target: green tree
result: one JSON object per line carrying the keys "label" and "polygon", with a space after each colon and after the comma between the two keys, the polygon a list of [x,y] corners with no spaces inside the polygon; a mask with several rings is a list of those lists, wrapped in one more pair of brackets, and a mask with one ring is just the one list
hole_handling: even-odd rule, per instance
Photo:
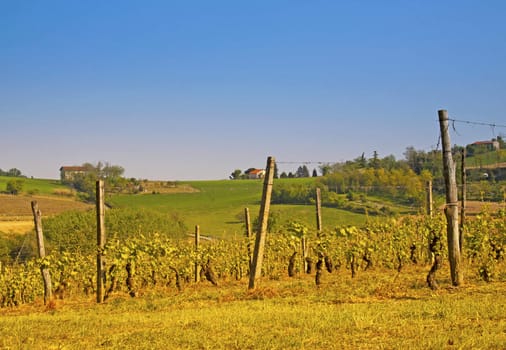
{"label": "green tree", "polygon": [[11,180],[7,182],[6,187],[6,191],[11,194],[16,195],[22,192],[22,191],[24,184],[24,180],[20,180],[19,179],[15,180]]}
{"label": "green tree", "polygon": [[237,169],[233,171],[230,176],[230,179],[240,179],[242,175],[242,170],[238,169]]}
{"label": "green tree", "polygon": [[310,177],[310,174],[308,169],[306,165],[302,165],[304,166],[299,166],[298,170],[297,168],[296,177],[302,178],[309,177]]}

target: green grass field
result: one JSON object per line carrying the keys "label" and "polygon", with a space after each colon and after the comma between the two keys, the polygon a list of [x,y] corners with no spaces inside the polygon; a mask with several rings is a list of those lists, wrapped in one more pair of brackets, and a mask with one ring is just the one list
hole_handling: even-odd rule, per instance
{"label": "green grass field", "polygon": [[61,184],[59,180],[43,179],[21,178],[17,178],[2,176],[0,176],[0,192],[6,191],[6,186],[9,181],[15,180],[19,180],[23,181],[23,186],[22,193],[31,193],[39,195],[57,195],[60,193],[68,193],[69,191],[68,187]]}
{"label": "green grass field", "polygon": [[502,149],[503,150],[493,151],[477,154],[472,157],[466,158],[466,166],[471,167],[477,167],[495,165],[502,163],[506,163],[506,150]]}
{"label": "green grass field", "polygon": [[[114,195],[107,200],[114,207],[125,208],[129,207],[177,213],[190,228],[199,225],[203,235],[209,235],[215,237],[228,237],[236,235],[242,235],[244,231],[244,209],[249,208],[252,221],[258,216],[263,186],[263,182],[259,180],[224,180],[220,181],[193,181],[187,183],[199,191],[192,193],[124,195]],[[277,224],[286,226],[290,221],[296,220],[305,224],[309,227],[316,227],[316,210],[314,205],[271,205],[271,215],[277,219]],[[322,208],[323,223],[327,227],[334,227],[338,225],[362,225],[367,218],[363,215],[333,208]],[[274,181],[303,182],[315,181],[310,179],[283,179]]]}

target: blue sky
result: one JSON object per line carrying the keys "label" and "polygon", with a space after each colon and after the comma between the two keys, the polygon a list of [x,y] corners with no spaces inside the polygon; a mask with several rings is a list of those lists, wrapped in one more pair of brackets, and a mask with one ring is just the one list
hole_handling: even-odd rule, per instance
{"label": "blue sky", "polygon": [[[506,1],[322,1],[318,0],[262,1],[0,1],[0,169],[18,168],[30,177],[57,178],[59,166],[105,161],[125,167],[125,176],[161,180],[226,179],[234,169],[265,166],[268,155],[292,164],[280,164],[281,170],[295,171],[299,162],[338,162],[378,152],[380,157],[394,154],[399,160],[408,145],[423,150],[433,150],[438,144],[437,110],[447,109],[451,118],[506,125]],[[452,131],[452,143],[464,144],[505,134],[506,129],[457,124],[456,132]],[[308,164],[310,170],[319,164]]]}

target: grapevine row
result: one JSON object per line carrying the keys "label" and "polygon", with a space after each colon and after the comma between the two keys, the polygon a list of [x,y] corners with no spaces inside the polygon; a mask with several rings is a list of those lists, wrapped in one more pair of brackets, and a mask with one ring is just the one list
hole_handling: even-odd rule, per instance
{"label": "grapevine row", "polygon": [[[446,223],[442,216],[430,217],[410,217],[372,222],[362,228],[348,226],[317,234],[300,223],[292,222],[286,231],[270,233],[267,240],[262,272],[263,278],[277,279],[290,273],[313,273],[315,261],[317,273],[324,260],[328,272],[341,268],[348,269],[352,277],[361,271],[373,268],[385,268],[400,272],[406,264],[432,264],[435,254],[445,259],[447,253],[445,245]],[[224,280],[245,278],[249,272],[248,244],[254,244],[245,238],[233,240],[215,240],[202,243],[197,251],[192,240],[170,239],[154,234],[120,240],[110,240],[103,251],[106,261],[104,280],[106,298],[117,293],[126,293],[136,297],[140,292],[158,287],[180,289],[189,283],[193,283],[196,265],[200,267],[201,277],[219,285]],[[43,284],[40,275],[41,266],[49,268],[53,283],[53,292],[56,298],[65,298],[71,295],[77,296],[92,295],[96,287],[96,255],[64,251],[52,253],[43,259],[31,259],[22,263],[0,265],[0,307],[30,303],[43,295]],[[503,261],[506,247],[506,222],[504,212],[493,215],[484,213],[469,221],[464,229],[464,259],[484,280],[489,281],[495,277],[497,268]],[[301,242],[304,238],[309,247],[305,266],[302,261]]]}

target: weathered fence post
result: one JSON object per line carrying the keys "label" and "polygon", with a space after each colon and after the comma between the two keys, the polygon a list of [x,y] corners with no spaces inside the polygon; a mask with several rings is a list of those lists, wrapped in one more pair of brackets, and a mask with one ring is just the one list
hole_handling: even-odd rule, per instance
{"label": "weathered fence post", "polygon": [[102,303],[104,300],[104,277],[105,273],[104,268],[105,264],[104,259],[105,233],[105,216],[104,193],[104,184],[103,180],[97,180],[96,183],[96,207],[97,229],[97,298],[97,303]]}
{"label": "weathered fence post", "polygon": [[448,250],[451,274],[451,278],[453,286],[460,286],[463,281],[463,276],[460,261],[459,224],[458,201],[458,190],[456,180],[455,164],[452,157],[451,142],[449,132],[449,120],[446,110],[438,110],[442,143],[443,164],[446,192],[446,202],[445,213],[447,221],[447,232]]}
{"label": "weathered fence post", "polygon": [[251,227],[251,222],[249,208],[244,209],[246,234],[247,242],[247,249],[249,265],[248,265],[251,272],[252,257],[251,246],[251,238],[252,234]]}
{"label": "weathered fence post", "polygon": [[[195,225],[195,251],[198,256],[200,238],[200,229],[199,225]],[[200,271],[199,266],[198,257],[196,257],[195,266],[195,282],[199,282],[200,278]]]}
{"label": "weathered fence post", "polygon": [[[45,252],[44,239],[43,234],[41,217],[42,217],[40,210],[39,210],[37,201],[32,201],[31,204],[34,220],[36,235],[37,239],[38,251],[39,258],[43,259],[46,255]],[[44,304],[51,300],[52,296],[52,285],[50,273],[48,268],[41,265],[41,272],[43,280],[44,286]]]}
{"label": "weathered fence post", "polygon": [[463,235],[464,227],[466,219],[466,212],[467,188],[466,165],[465,159],[466,157],[466,149],[462,149],[461,160],[461,210],[460,225],[459,246],[460,252],[462,256],[463,240]]}
{"label": "weathered fence post", "polygon": [[253,258],[251,265],[249,280],[249,289],[255,289],[256,279],[260,278],[263,259],[265,242],[267,230],[272,190],[275,161],[274,157],[268,157],[267,161],[266,174],[264,180],[262,199],[259,216],[259,223],[256,236]]}
{"label": "weathered fence post", "polygon": [[321,190],[320,188],[316,188],[316,217],[317,231],[318,235],[321,233],[322,229],[322,223],[321,204]]}
{"label": "weathered fence post", "polygon": [[301,245],[303,264],[303,269],[304,273],[308,273],[309,270],[308,265],[308,247],[307,240],[305,236],[302,236],[301,239]]}
{"label": "weathered fence post", "polygon": [[428,182],[427,180],[427,185],[426,192],[427,190],[426,197],[426,212],[429,217],[432,217],[433,215],[433,193],[432,182],[430,179]]}

